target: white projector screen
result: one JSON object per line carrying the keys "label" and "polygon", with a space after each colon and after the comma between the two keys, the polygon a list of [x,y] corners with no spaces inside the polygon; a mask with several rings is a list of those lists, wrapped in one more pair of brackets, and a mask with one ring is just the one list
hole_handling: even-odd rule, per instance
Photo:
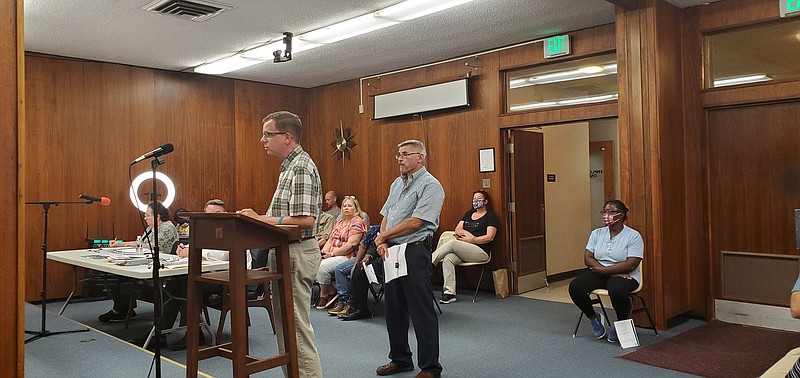
{"label": "white projector screen", "polygon": [[378,95],[374,96],[374,111],[373,120],[406,115],[456,107],[469,106],[468,91],[468,77],[459,80]]}

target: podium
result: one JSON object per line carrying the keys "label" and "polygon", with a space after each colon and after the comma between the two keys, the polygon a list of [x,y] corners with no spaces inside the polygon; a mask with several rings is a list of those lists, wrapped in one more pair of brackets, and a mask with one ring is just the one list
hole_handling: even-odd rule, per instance
{"label": "podium", "polygon": [[[187,281],[188,318],[187,325],[187,365],[186,376],[194,378],[197,374],[199,360],[219,356],[233,360],[233,377],[246,377],[257,372],[285,365],[290,377],[299,377],[298,361],[289,251],[289,242],[301,239],[297,226],[277,227],[252,218],[232,213],[188,213],[190,220],[190,254]],[[277,297],[281,304],[281,314],[285,353],[261,359],[249,355],[248,331],[246,314],[247,310],[245,289],[247,285],[274,280],[272,295]],[[232,341],[199,350],[199,322],[202,300],[202,294],[199,288],[201,281],[229,286]],[[246,255],[248,249],[276,248],[277,272],[246,269]],[[203,248],[229,250],[229,271],[205,273],[201,273],[202,253]]]}

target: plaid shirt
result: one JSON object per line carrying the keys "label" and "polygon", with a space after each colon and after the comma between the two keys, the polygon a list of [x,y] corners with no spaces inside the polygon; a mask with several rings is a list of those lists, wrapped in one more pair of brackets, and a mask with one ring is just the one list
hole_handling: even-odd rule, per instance
{"label": "plaid shirt", "polygon": [[316,220],[320,213],[322,201],[320,176],[315,164],[307,152],[306,153],[299,144],[285,159],[280,166],[280,174],[276,190],[266,214],[271,217],[290,216],[312,216],[315,220],[313,229],[301,229],[300,233],[303,240],[315,236],[317,224]]}

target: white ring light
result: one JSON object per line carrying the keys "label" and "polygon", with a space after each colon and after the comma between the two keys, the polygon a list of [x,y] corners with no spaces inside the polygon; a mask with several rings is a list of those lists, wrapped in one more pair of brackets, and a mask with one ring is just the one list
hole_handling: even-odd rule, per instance
{"label": "white ring light", "polygon": [[[130,199],[134,206],[138,208],[142,212],[146,212],[147,204],[140,201],[137,194],[141,184],[148,179],[152,179],[152,172],[144,172],[134,179],[129,191]],[[161,172],[156,172],[156,179],[162,182],[167,187],[167,194],[165,200],[162,202],[164,207],[167,208],[173,203],[176,195],[176,189],[172,180],[165,174]]]}

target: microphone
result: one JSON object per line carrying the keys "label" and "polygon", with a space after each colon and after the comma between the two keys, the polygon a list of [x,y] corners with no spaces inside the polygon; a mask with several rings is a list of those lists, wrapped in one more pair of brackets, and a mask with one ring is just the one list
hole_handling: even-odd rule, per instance
{"label": "microphone", "polygon": [[142,155],[131,162],[131,165],[135,164],[143,160],[150,158],[157,157],[170,153],[174,150],[174,146],[170,143],[162,145],[159,147],[147,153]]}
{"label": "microphone", "polygon": [[110,198],[106,197],[98,197],[86,195],[80,195],[79,198],[83,200],[90,201],[87,203],[99,203],[103,206],[109,206],[111,202]]}

